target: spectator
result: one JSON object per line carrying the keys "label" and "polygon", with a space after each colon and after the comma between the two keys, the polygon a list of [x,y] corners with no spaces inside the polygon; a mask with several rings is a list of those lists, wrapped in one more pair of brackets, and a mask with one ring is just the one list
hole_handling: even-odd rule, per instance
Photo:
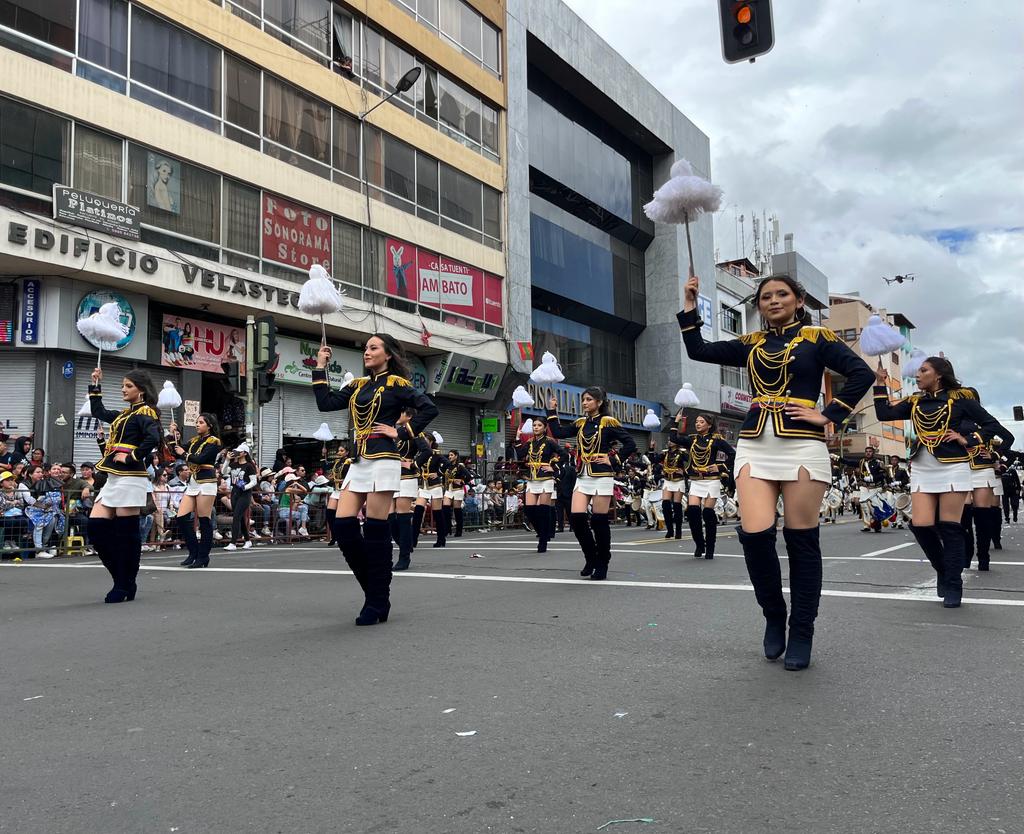
{"label": "spectator", "polygon": [[29,524],[24,512],[28,506],[28,491],[18,483],[12,472],[3,470],[0,474],[0,537],[2,539],[2,555],[4,559],[15,558],[28,558],[32,553],[26,547]]}
{"label": "spectator", "polygon": [[274,479],[275,473],[267,466],[261,471],[257,490],[251,508],[251,517],[254,527],[260,530],[260,535],[268,537],[272,536],[271,525],[273,520],[275,489]]}
{"label": "spectator", "polygon": [[91,508],[92,487],[90,483],[76,475],[76,466],[73,462],[63,463],[63,483],[64,505],[68,527],[74,529],[78,535],[86,536],[88,510],[85,505],[87,500]]}
{"label": "spectator", "polygon": [[0,439],[0,471],[10,471],[16,462],[14,453],[9,450],[6,439]]}
{"label": "spectator", "polygon": [[43,449],[39,448],[36,448],[31,450],[30,456],[28,462],[29,465],[38,465],[42,466],[45,462],[45,453]]}
{"label": "spectator", "polygon": [[46,475],[41,465],[34,464],[27,467],[30,498],[25,514],[31,524],[33,541],[38,558],[48,559],[56,556],[55,550],[50,550],[50,540],[54,532],[63,533],[64,527],[64,516],[62,511],[61,490],[62,483],[55,482]]}
{"label": "spectator", "polygon": [[242,549],[251,549],[252,543],[249,520],[251,506],[258,479],[257,469],[252,460],[247,446],[228,454],[229,468],[230,498],[232,510],[232,531],[231,540],[226,547],[227,550],[235,550],[237,545],[243,542]]}
{"label": "spectator", "polygon": [[161,467],[156,473],[153,483],[153,500],[156,507],[153,517],[154,541],[158,543],[163,541],[171,518],[169,508],[171,493],[168,483],[167,468]]}
{"label": "spectator", "polygon": [[291,522],[291,528],[304,538],[308,536],[307,524],[309,507],[303,501],[309,491],[307,486],[299,480],[295,472],[291,472],[284,477],[282,484],[279,507],[279,521]]}
{"label": "spectator", "polygon": [[9,453],[13,455],[13,461],[16,463],[23,463],[27,465],[30,461],[31,455],[31,436],[21,436],[16,439],[13,449]]}

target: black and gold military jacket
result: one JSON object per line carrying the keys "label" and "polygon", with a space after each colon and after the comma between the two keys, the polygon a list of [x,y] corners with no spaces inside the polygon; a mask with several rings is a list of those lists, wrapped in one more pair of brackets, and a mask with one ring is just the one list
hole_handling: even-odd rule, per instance
{"label": "black and gold military jacket", "polygon": [[419,467],[416,461],[417,456],[423,448],[429,448],[421,434],[414,438],[405,437],[401,433],[396,443],[402,464],[401,475],[401,480],[419,480]]}
{"label": "black and gold military jacket", "polygon": [[399,434],[406,433],[409,438],[415,437],[437,416],[438,410],[434,402],[416,390],[409,381],[402,377],[385,373],[355,379],[337,391],[331,391],[325,369],[313,369],[312,382],[318,408],[322,412],[350,409],[354,444],[353,459],[401,459],[395,439],[373,431],[374,424],[396,425],[406,407],[414,408],[417,412],[408,422],[398,428]]}
{"label": "black and gold military jacket", "polygon": [[528,442],[518,442],[513,445],[512,452],[517,461],[524,462],[528,470],[527,475],[529,480],[540,481],[553,479],[555,475],[552,465],[560,458],[562,451],[558,444],[547,435],[540,438],[532,437]]}
{"label": "black and gold military jacket", "polygon": [[217,479],[215,464],[222,447],[218,437],[197,435],[188,442],[185,460],[193,478],[198,483],[215,483]]}
{"label": "black and gold military jacket", "polygon": [[[110,424],[110,429],[103,448],[103,457],[96,466],[97,470],[111,474],[125,476],[147,477],[146,458],[159,446],[161,432],[158,415],[153,407],[141,402],[132,405],[120,412],[110,411],[103,406],[100,386],[89,385],[90,410],[93,418]],[[124,463],[115,462],[114,457],[120,453],[126,453],[127,457]]]}
{"label": "black and gold military jacket", "polygon": [[689,453],[687,449],[680,445],[674,436],[676,433],[674,429],[670,434],[670,439],[674,445],[670,446],[660,457],[661,473],[665,480],[676,481],[684,479],[689,461]]}
{"label": "black and gold military jacket", "polygon": [[[686,450],[687,456],[685,473],[692,480],[705,480],[718,478],[724,472],[731,470],[735,455],[735,449],[718,434],[705,434],[681,435],[674,429],[670,434],[670,440]],[[724,464],[717,463],[720,454],[727,459]]]}
{"label": "black and gold military jacket", "polygon": [[846,377],[841,399],[834,396],[821,413],[836,425],[848,417],[874,381],[874,371],[829,329],[795,322],[783,327],[754,332],[732,340],[706,343],[700,333],[702,323],[695,309],[676,314],[688,355],[693,360],[728,366],[746,367],[751,379],[753,402],[739,433],[740,438],[760,437],[769,418],[775,434],[781,438],[809,438],[825,441],[825,427],[794,419],[785,413],[785,406],[790,403],[814,408],[821,392],[823,375],[826,367]]}
{"label": "black and gold military jacket", "polygon": [[[996,420],[995,427],[995,436],[984,443],[973,447],[968,450],[970,469],[975,470],[994,469],[997,461],[999,460],[1001,451],[1010,447],[1014,441],[1014,436],[1000,423]],[[964,426],[965,431],[972,432],[977,430],[977,426],[971,423]]]}
{"label": "black and gold military jacket", "polygon": [[[581,417],[567,425],[561,425],[556,411],[547,411],[548,429],[555,438],[563,439],[576,437],[580,459],[580,474],[593,477],[613,477],[619,467],[618,462],[626,460],[636,449],[636,443],[630,434],[623,428],[618,420],[609,416]],[[610,456],[608,464],[594,459],[600,455]],[[616,454],[612,449],[615,443],[621,444]]]}
{"label": "black and gold military jacket", "polygon": [[449,466],[444,472],[444,485],[446,490],[456,490],[464,488],[467,482],[471,477],[469,470],[463,463],[459,462],[452,463],[449,459]]}
{"label": "black and gold military jacket", "polygon": [[422,488],[427,489],[443,486],[445,481],[445,475],[451,464],[447,457],[437,450],[429,446],[429,441],[426,446],[416,457],[415,461],[419,469],[419,474]]}

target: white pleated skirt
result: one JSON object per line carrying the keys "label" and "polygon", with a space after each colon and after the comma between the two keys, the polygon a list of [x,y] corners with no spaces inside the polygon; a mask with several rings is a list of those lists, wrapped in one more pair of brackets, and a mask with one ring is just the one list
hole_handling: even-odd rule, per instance
{"label": "white pleated skirt", "polygon": [[922,447],[912,461],[911,470],[911,493],[917,492],[938,494],[950,492],[969,492],[972,488],[972,474],[968,462],[943,463],[936,459],[930,451]]}
{"label": "white pleated skirt", "polygon": [[342,490],[363,494],[374,492],[398,492],[400,487],[401,463],[399,459],[368,459],[362,458],[350,466],[342,485]]}
{"label": "white pleated skirt", "polygon": [[721,488],[721,480],[717,479],[696,479],[690,481],[690,488],[688,494],[691,497],[720,499],[722,493]]}
{"label": "white pleated skirt", "polygon": [[666,480],[663,482],[662,489],[669,492],[685,492],[686,489],[685,484],[685,480],[679,479],[681,480]]}
{"label": "white pleated skirt", "polygon": [[614,478],[609,476],[605,477],[595,477],[588,475],[580,475],[577,480],[574,491],[589,496],[614,496]]}
{"label": "white pleated skirt", "polygon": [[187,484],[184,493],[185,496],[193,497],[200,496],[216,496],[217,492],[217,482],[203,483],[199,483],[193,477]]}
{"label": "white pleated skirt", "polygon": [[434,487],[426,488],[420,487],[418,490],[418,498],[428,500],[439,500],[443,498],[444,494],[444,489],[440,486],[436,486]]}
{"label": "white pleated skirt", "polygon": [[395,493],[394,498],[400,498],[415,499],[419,497],[419,482],[417,478],[405,478],[400,480],[399,490]]}
{"label": "white pleated skirt", "polygon": [[737,444],[734,473],[738,477],[746,465],[751,477],[771,481],[799,481],[800,468],[806,470],[812,480],[828,483],[832,481],[831,463],[826,443],[812,438],[779,438],[774,431],[773,421],[768,417],[761,437],[753,438],[740,437]]}
{"label": "white pleated skirt", "polygon": [[972,489],[984,488],[987,487],[995,489],[997,486],[1001,487],[1001,480],[995,473],[994,469],[990,468],[976,470],[971,470],[971,475]]}
{"label": "white pleated skirt", "polygon": [[549,479],[545,480],[528,480],[526,483],[526,491],[528,494],[539,495],[546,494],[554,496],[555,492],[554,479]]}
{"label": "white pleated skirt", "polygon": [[152,491],[152,484],[147,476],[126,476],[109,474],[107,480],[96,499],[97,502],[108,508],[144,508],[147,502],[147,495]]}

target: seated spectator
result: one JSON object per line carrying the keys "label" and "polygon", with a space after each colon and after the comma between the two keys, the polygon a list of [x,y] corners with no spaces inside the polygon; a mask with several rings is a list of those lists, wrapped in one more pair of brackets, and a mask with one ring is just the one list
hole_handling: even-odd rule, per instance
{"label": "seated spectator", "polygon": [[2,555],[3,559],[26,558],[34,554],[28,546],[29,523],[24,513],[28,505],[29,491],[19,483],[11,471],[2,471],[0,475],[0,537],[2,541]]}
{"label": "seated spectator", "polygon": [[304,537],[308,536],[306,525],[308,519],[309,507],[303,502],[309,491],[308,487],[300,481],[295,473],[291,472],[284,477],[280,489],[281,489],[278,517],[281,522],[289,523],[292,532]]}

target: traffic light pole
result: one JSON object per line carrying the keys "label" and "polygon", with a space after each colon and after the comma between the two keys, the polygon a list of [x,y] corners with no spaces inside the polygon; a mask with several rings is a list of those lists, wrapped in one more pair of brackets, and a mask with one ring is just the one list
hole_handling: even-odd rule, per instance
{"label": "traffic light pole", "polygon": [[246,321],[246,378],[247,382],[246,411],[246,424],[245,428],[246,440],[249,444],[252,451],[250,459],[259,459],[256,450],[256,440],[254,428],[255,420],[255,402],[256,372],[254,368],[255,360],[255,317],[249,314]]}

